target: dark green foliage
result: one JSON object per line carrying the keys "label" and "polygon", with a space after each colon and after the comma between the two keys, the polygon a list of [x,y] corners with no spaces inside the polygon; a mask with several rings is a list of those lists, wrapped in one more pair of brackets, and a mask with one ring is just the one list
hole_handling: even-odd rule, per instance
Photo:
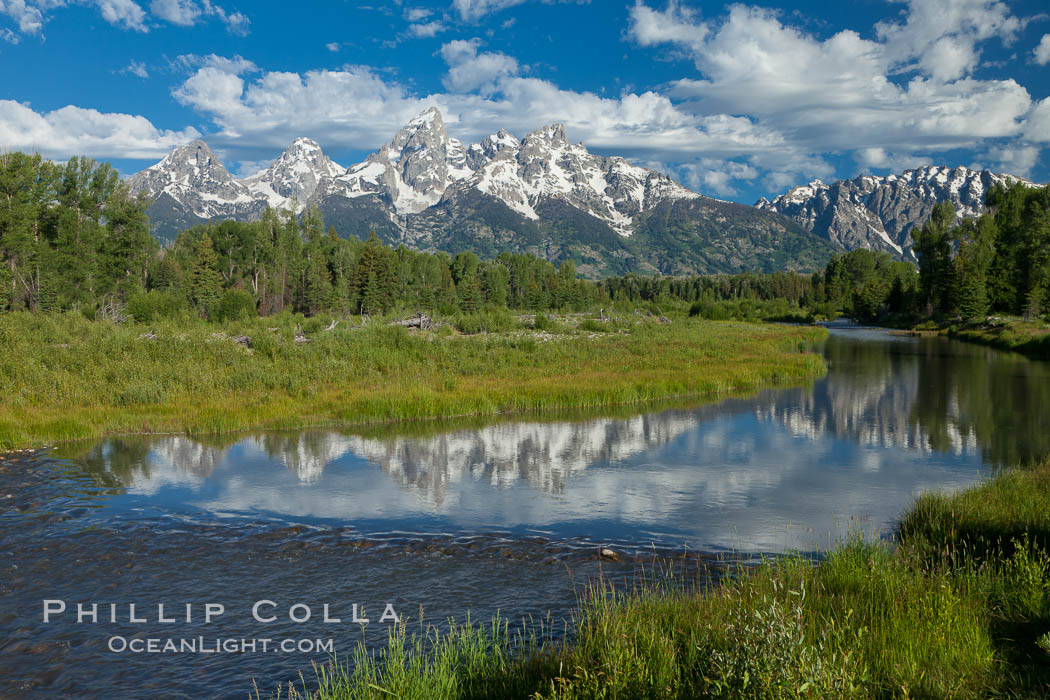
{"label": "dark green foliage", "polygon": [[1018,183],[1008,188],[997,187],[988,192],[987,200],[988,212],[976,220],[966,220],[957,224],[951,205],[939,204],[929,222],[916,234],[914,247],[919,259],[922,301],[926,312],[935,314],[943,319],[982,320],[991,311],[1022,315],[1028,320],[1036,320],[1046,307],[1050,281],[1050,187],[1034,188]]}
{"label": "dark green foliage", "polygon": [[211,240],[207,234],[199,239],[191,273],[190,297],[195,306],[202,315],[211,318],[215,312],[222,294],[222,278],[217,269],[218,259]]}
{"label": "dark green foliage", "polygon": [[147,292],[142,292],[132,295],[128,301],[128,313],[134,320],[140,323],[148,323],[161,319],[173,319],[188,308],[186,299],[175,291],[162,289],[154,289]]}
{"label": "dark green foliage", "polygon": [[256,306],[255,301],[250,293],[241,289],[229,289],[222,296],[217,306],[215,314],[215,321],[229,321],[244,320],[256,315]]}
{"label": "dark green foliage", "polygon": [[83,158],[72,158],[66,165],[57,165],[23,153],[0,154],[0,267],[6,268],[0,275],[0,309],[50,311],[93,307],[99,298],[116,292],[125,297],[145,288],[149,281],[149,267],[157,252],[157,243],[150,237],[144,199],[133,197],[111,166]]}

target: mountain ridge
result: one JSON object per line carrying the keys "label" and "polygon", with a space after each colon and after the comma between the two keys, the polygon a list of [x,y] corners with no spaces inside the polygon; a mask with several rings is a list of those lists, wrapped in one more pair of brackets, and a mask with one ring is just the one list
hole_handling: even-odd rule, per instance
{"label": "mountain ridge", "polygon": [[[542,126],[520,140],[502,128],[476,144],[465,145],[447,133],[440,110],[429,108],[399,130],[393,139],[359,163],[343,168],[329,159],[315,141],[299,137],[267,168],[241,180],[233,177],[201,139],[176,149],[158,163],[129,178],[131,188],[155,198],[149,212],[155,236],[170,240],[182,227],[219,219],[255,220],[268,207],[301,211],[314,205],[341,235],[365,237],[373,230],[387,243],[455,253],[465,249],[488,255],[504,252],[529,252],[557,262],[571,257],[588,277],[630,272],[673,274],[741,271],[747,269],[816,269],[841,248],[814,236],[786,217],[695,194],[665,174],[633,164],[621,157],[592,155],[583,143],[571,143],[562,124]],[[792,260],[778,254],[779,249],[799,252]],[[670,209],[679,213],[673,220],[658,213]]]}
{"label": "mountain ridge", "polygon": [[784,214],[807,230],[847,249],[865,248],[887,251],[901,259],[914,261],[911,230],[927,221],[934,206],[943,201],[952,201],[959,218],[980,216],[985,211],[984,198],[989,189],[997,185],[1009,185],[1019,181],[1035,187],[1031,182],[1012,175],[957,166],[925,166],[886,176],[864,175],[827,184],[819,180],[795,187],[771,200],[762,197],[755,205],[757,209]]}

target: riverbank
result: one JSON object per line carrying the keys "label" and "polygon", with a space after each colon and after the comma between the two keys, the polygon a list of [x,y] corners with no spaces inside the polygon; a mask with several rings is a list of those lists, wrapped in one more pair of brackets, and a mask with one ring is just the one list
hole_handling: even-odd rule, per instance
{"label": "riverbank", "polygon": [[1019,319],[991,319],[978,324],[942,326],[930,322],[893,332],[900,334],[919,337],[940,335],[1000,349],[1016,352],[1035,359],[1050,359],[1050,325],[1039,321],[1026,321]]}
{"label": "riverbank", "polygon": [[682,397],[713,398],[765,387],[802,384],[821,376],[826,369],[820,356],[800,351],[827,334],[823,329],[678,319],[668,323],[633,313],[608,320],[572,319],[501,323],[502,332],[464,335],[448,325],[436,331],[415,331],[375,321],[362,328],[359,320],[341,322],[329,331],[330,319],[303,319],[285,315],[219,324],[191,321],[117,325],[87,320],[81,314],[0,314],[0,385],[0,449],[33,447],[48,443],[129,433],[220,433],[245,430],[320,427],[626,405]]}
{"label": "riverbank", "polygon": [[359,649],[351,665],[334,664],[320,670],[320,698],[434,698],[863,697],[975,698],[980,697],[1046,697],[1050,689],[1050,490],[1050,463],[1028,470],[1018,470],[956,495],[924,495],[904,517],[895,545],[852,540],[833,550],[817,565],[799,558],[767,563],[711,590],[676,591],[666,585],[624,594],[601,588],[584,600],[569,642],[545,642],[531,630],[508,630],[504,625],[454,627],[446,636],[429,630],[425,637],[402,633],[377,657]]}

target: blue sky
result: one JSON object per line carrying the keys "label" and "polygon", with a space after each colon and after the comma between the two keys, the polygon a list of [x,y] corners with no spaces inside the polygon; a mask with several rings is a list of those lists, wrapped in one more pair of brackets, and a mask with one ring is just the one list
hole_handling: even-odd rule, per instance
{"label": "blue sky", "polygon": [[202,136],[237,175],[253,173],[299,135],[314,137],[339,164],[350,165],[389,141],[398,128],[429,105],[440,106],[451,134],[470,142],[504,127],[519,137],[547,123],[564,122],[571,140],[584,142],[595,153],[624,155],[637,163],[664,170],[703,194],[750,203],[818,177],[826,181],[869,173],[882,174],[926,164],[979,166],[1050,181],[1050,18],[1044,1],[934,0],[732,4],[655,0],[447,0],[443,2],[277,2],[233,0],[0,0],[0,150],[33,150],[60,161],[76,154],[110,160],[127,175],[157,160],[175,146]]}

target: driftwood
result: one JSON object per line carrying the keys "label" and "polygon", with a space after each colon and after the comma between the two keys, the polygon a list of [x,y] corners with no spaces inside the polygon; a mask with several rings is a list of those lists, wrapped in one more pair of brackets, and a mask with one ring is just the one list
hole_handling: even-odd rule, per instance
{"label": "driftwood", "polygon": [[411,317],[397,321],[394,321],[389,325],[400,326],[407,328],[417,328],[421,330],[431,330],[435,325],[431,317],[423,313],[419,313],[417,316]]}
{"label": "driftwood", "polygon": [[251,339],[249,336],[240,336],[235,336],[230,339],[236,344],[249,348],[251,347]]}
{"label": "driftwood", "polygon": [[301,325],[297,323],[296,330],[296,334],[294,340],[295,343],[300,345],[305,344],[312,342],[310,338],[307,338],[301,327]]}
{"label": "driftwood", "polygon": [[125,323],[128,319],[127,307],[114,294],[107,294],[101,300],[95,315],[96,320],[101,320],[110,321],[115,324],[119,325]]}
{"label": "driftwood", "polygon": [[331,331],[335,329],[338,324],[338,320],[333,319],[330,324],[330,325],[323,330],[327,331]]}
{"label": "driftwood", "polygon": [[159,337],[151,330],[150,332],[144,333],[139,336],[139,339],[142,340],[156,341]]}

